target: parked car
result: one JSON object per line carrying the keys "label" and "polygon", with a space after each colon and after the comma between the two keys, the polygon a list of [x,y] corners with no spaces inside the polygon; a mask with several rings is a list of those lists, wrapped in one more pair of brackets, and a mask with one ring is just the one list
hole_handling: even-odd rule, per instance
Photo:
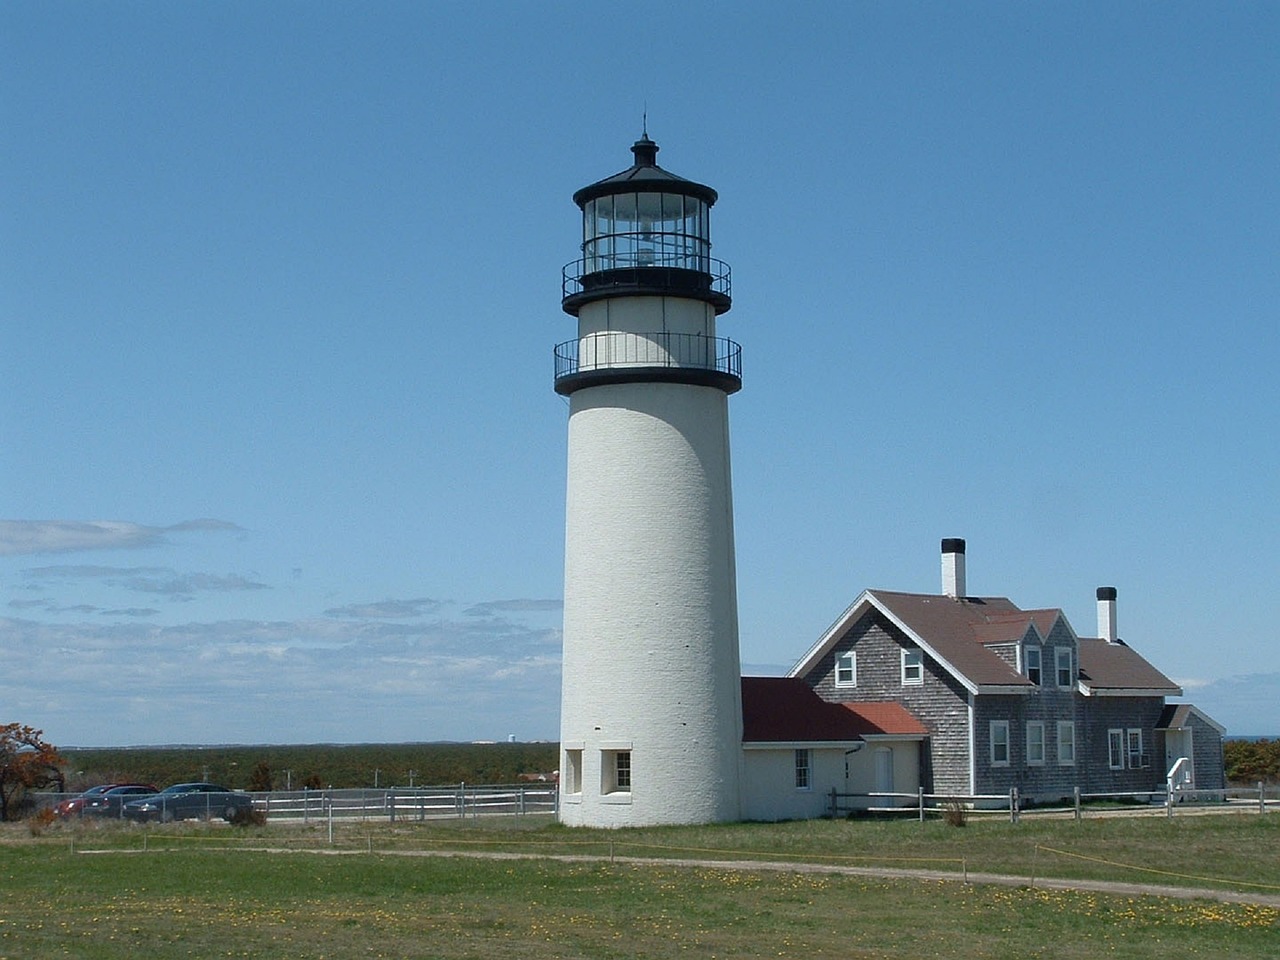
{"label": "parked car", "polygon": [[123,784],[111,788],[102,793],[87,799],[80,812],[82,816],[109,817],[117,818],[121,816],[123,806],[126,802],[158,793],[158,788],[150,784]]}
{"label": "parked car", "polygon": [[58,814],[60,818],[76,817],[84,812],[84,805],[112,788],[120,786],[119,783],[100,783],[95,787],[91,787],[80,795],[71,797],[66,800],[60,800],[54,807],[54,813]]}
{"label": "parked car", "polygon": [[230,821],[242,812],[252,809],[252,799],[248,794],[236,792],[217,784],[201,782],[173,784],[156,794],[126,802],[123,807],[123,817],[136,821],[158,821],[165,822],[195,818],[208,819],[219,818]]}

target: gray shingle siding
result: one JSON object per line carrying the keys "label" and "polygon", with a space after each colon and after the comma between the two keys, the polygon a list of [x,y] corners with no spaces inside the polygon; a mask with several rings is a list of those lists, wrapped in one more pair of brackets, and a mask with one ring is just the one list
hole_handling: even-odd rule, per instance
{"label": "gray shingle siding", "polygon": [[[921,752],[921,783],[927,793],[969,794],[968,692],[926,654],[923,658],[923,684],[905,686],[901,681],[901,651],[905,648],[917,649],[900,630],[875,610],[870,610],[850,628],[804,678],[823,699],[830,701],[896,701],[910,710],[931,732]],[[835,686],[835,659],[853,649],[857,657],[857,687]]]}
{"label": "gray shingle siding", "polygon": [[[1084,697],[1078,690],[1079,653],[1076,640],[1065,620],[1059,619],[1044,639],[1029,631],[1021,644],[991,645],[988,649],[1025,674],[1025,660],[1018,652],[1029,644],[1040,647],[1042,658],[1041,684],[1024,693],[973,694],[923,651],[923,683],[902,684],[901,651],[916,648],[907,635],[873,607],[869,609],[847,630],[803,678],[821,697],[829,701],[896,701],[908,709],[931,731],[921,750],[921,782],[927,793],[942,795],[1006,795],[1013,786],[1029,801],[1053,801],[1071,797],[1077,785],[1084,793],[1143,793],[1161,788],[1164,783],[1163,756],[1164,738],[1155,729],[1164,704],[1163,697]],[[1194,717],[1197,786],[1206,789],[1220,788],[1222,743],[1216,729]],[[1009,729],[1009,764],[991,764],[991,721],[1007,721]],[[856,655],[856,686],[836,686],[836,659],[852,649]],[[1044,725],[1043,763],[1028,761],[1028,726],[1036,722]],[[1111,770],[1108,730],[1123,729],[1124,766]],[[1065,721],[1074,725],[1074,761],[1063,764],[1058,726]],[[1128,730],[1141,729],[1143,766],[1130,763]],[[1059,686],[1058,651],[1070,651],[1070,686]]]}

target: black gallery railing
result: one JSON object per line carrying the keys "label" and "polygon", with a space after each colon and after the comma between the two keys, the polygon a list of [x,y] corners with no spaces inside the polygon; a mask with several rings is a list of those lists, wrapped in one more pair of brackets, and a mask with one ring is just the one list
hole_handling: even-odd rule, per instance
{"label": "black gallery railing", "polygon": [[693,334],[662,332],[637,333],[616,331],[605,331],[561,343],[555,347],[555,379],[559,379],[592,371],[634,368],[677,368],[711,371],[741,380],[741,346],[730,339]]}

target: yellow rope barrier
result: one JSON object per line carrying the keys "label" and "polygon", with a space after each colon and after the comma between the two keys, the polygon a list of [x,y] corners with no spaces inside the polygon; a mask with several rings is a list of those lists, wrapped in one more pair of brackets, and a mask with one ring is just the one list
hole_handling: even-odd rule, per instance
{"label": "yellow rope barrier", "polygon": [[1197,881],[1238,885],[1270,890],[1280,890],[1280,885],[1268,884],[1226,878],[1198,876],[1119,862],[1058,849],[1037,844],[1036,849],[1064,856],[1097,863],[1159,875]]}

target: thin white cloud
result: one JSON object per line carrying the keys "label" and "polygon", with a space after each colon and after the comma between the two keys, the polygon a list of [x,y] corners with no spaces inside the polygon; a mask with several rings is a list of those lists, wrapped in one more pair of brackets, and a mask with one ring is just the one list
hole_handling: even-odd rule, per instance
{"label": "thin white cloud", "polygon": [[[98,565],[55,565],[29,568],[21,572],[28,581],[40,583],[71,581],[97,580],[109,586],[139,592],[163,595],[178,600],[189,599],[199,592],[226,592],[270,589],[268,585],[237,574],[218,575],[200,572],[181,574],[171,568],[161,567],[117,567]],[[38,601],[11,601],[11,603],[33,604]]]}
{"label": "thin white cloud", "polygon": [[325,610],[325,616],[343,618],[374,618],[401,619],[418,617],[435,613],[443,607],[443,602],[428,598],[418,598],[409,600],[399,600],[389,599],[375,602],[350,604]]}
{"label": "thin white cloud", "polygon": [[503,622],[490,625],[467,619],[414,623],[316,618],[287,621],[234,620],[167,626],[139,622],[54,624],[0,617],[0,636],[10,657],[42,662],[39,678],[0,676],[0,700],[13,715],[41,723],[54,741],[66,744],[365,741],[376,740],[501,738],[512,731],[530,739],[556,737],[559,690],[560,635],[556,630]]}
{"label": "thin white cloud", "polygon": [[0,520],[0,555],[34,555],[99,550],[145,548],[164,543],[166,532],[201,531],[242,531],[239,526],[231,522],[202,517],[167,526],[146,525],[125,521],[97,520],[91,521],[69,520]]}
{"label": "thin white cloud", "polygon": [[563,602],[558,599],[515,599],[509,600],[489,601],[473,605],[464,611],[464,615],[471,616],[489,617],[505,613],[519,613],[557,611],[563,609]]}
{"label": "thin white cloud", "polygon": [[233,574],[222,576],[204,573],[193,573],[175,577],[133,577],[110,582],[114,585],[141,592],[160,594],[172,597],[187,597],[204,591],[223,592],[269,589],[268,585]]}

